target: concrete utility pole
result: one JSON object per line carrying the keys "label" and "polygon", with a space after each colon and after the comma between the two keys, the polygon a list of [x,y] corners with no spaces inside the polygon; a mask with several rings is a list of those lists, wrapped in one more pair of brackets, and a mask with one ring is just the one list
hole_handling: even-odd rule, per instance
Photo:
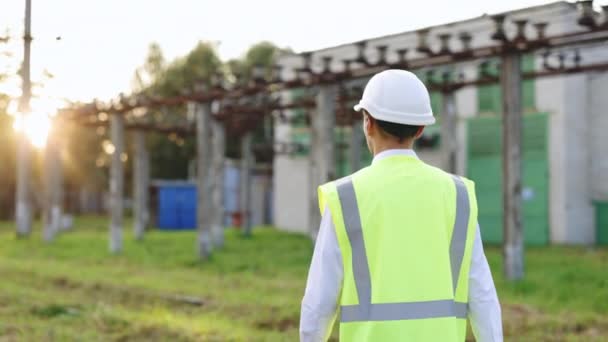
{"label": "concrete utility pole", "polygon": [[45,170],[44,174],[45,180],[45,196],[44,200],[43,229],[44,240],[48,242],[52,241],[61,227],[62,209],[62,169],[60,153],[60,140],[56,131],[51,131],[46,144],[45,157]]}
{"label": "concrete utility pole", "polygon": [[309,190],[310,188],[309,197],[309,218],[308,222],[310,235],[312,240],[315,241],[320,223],[320,215],[319,210],[317,189],[318,185],[316,180],[319,179],[319,157],[318,124],[318,116],[316,111],[311,112],[310,127],[310,137],[309,160]]}
{"label": "concrete utility pole", "polygon": [[442,93],[441,133],[441,144],[443,152],[444,162],[444,166],[448,172],[455,174],[457,173],[457,167],[456,163],[457,159],[458,143],[456,136],[456,129],[457,117],[455,99],[455,95],[453,91],[446,91]]}
{"label": "concrete utility pole", "polygon": [[524,272],[524,255],[522,217],[522,196],[521,192],[522,186],[522,118],[523,114],[522,103],[522,87],[521,54],[517,53],[510,53],[503,56],[501,66],[501,85],[503,96],[503,216],[504,241],[503,248],[504,271],[506,279],[515,280],[523,278]]}
{"label": "concrete utility pole", "polygon": [[142,130],[133,131],[134,147],[134,154],[133,158],[134,168],[133,186],[134,202],[134,235],[136,240],[142,240],[145,232],[149,215],[148,208],[149,170],[149,154],[146,145],[145,132]]}
{"label": "concrete utility pole", "polygon": [[111,159],[110,174],[110,235],[109,248],[111,253],[118,253],[122,251],[122,241],[123,213],[124,201],[123,197],[124,185],[124,168],[122,158],[124,151],[124,117],[120,114],[114,113],[110,115],[110,135],[112,144],[114,148]]}
{"label": "concrete utility pole", "polygon": [[319,133],[320,159],[319,168],[320,174],[319,185],[335,179],[335,172],[336,168],[335,161],[335,146],[334,142],[335,128],[335,116],[336,108],[335,103],[337,90],[335,85],[322,85],[317,96],[317,104],[319,120]]}
{"label": "concrete utility pole", "polygon": [[240,194],[242,218],[242,227],[246,236],[250,236],[252,227],[251,216],[251,198],[252,178],[251,176],[254,160],[252,148],[252,132],[248,132],[242,137],[241,144],[241,184],[240,188],[241,190]]}
{"label": "concrete utility pole", "polygon": [[197,224],[198,228],[197,247],[198,257],[202,260],[208,259],[212,251],[211,234],[210,230],[211,186],[210,176],[211,158],[211,128],[212,118],[211,105],[208,103],[189,103],[189,110],[194,110],[196,114],[197,158]]}
{"label": "concrete utility pole", "polygon": [[213,180],[212,202],[213,202],[212,223],[211,228],[213,237],[214,245],[218,247],[223,247],[224,243],[224,217],[225,213],[224,206],[224,183],[225,161],[225,128],[223,123],[213,119],[212,124],[212,172],[211,177]]}
{"label": "concrete utility pole", "polygon": [[[23,237],[27,236],[31,233],[32,219],[32,213],[29,192],[30,162],[30,146],[24,131],[18,133],[17,150],[17,163],[16,167],[17,171],[16,198],[16,215],[17,237]],[[24,51],[24,56],[21,73],[22,79],[22,95],[19,104],[19,114],[21,118],[22,130],[25,123],[25,118],[30,112],[31,85],[30,76],[30,48],[32,39],[31,32],[31,0],[26,0],[25,5]]]}
{"label": "concrete utility pole", "polygon": [[365,139],[362,124],[362,120],[357,119],[352,121],[351,127],[352,133],[351,131],[350,154],[351,168],[351,172],[355,172],[361,169],[361,158],[362,154],[363,142]]}
{"label": "concrete utility pole", "polygon": [[335,146],[334,142],[335,114],[336,110],[335,105],[336,94],[337,90],[335,85],[324,84],[319,87],[319,91],[316,98],[316,112],[312,120],[311,126],[313,131],[312,138],[316,140],[314,143],[314,151],[311,151],[311,164],[311,183],[312,187],[311,196],[311,238],[316,239],[318,232],[320,221],[320,215],[318,209],[318,202],[317,187],[335,178]]}

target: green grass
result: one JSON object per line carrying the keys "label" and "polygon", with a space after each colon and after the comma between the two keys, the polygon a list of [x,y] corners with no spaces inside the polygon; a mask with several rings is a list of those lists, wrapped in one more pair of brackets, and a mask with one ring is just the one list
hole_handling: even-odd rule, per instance
{"label": "green grass", "polygon": [[[77,218],[74,230],[61,234],[53,244],[44,244],[38,230],[28,239],[15,240],[12,224],[0,222],[0,341],[80,340],[89,341],[296,341],[298,337],[299,308],[312,249],[307,237],[279,232],[268,228],[256,229],[252,238],[242,238],[236,230],[227,231],[226,247],[205,263],[199,263],[194,256],[194,232],[150,232],[142,243],[133,241],[129,230],[125,230],[124,253],[116,256],[108,255],[106,223],[102,218]],[[608,249],[596,249],[552,247],[528,249],[526,256],[526,280],[516,283],[508,283],[501,278],[500,251],[491,247],[486,250],[495,278],[502,304],[506,338],[514,341],[599,340],[608,335]]]}

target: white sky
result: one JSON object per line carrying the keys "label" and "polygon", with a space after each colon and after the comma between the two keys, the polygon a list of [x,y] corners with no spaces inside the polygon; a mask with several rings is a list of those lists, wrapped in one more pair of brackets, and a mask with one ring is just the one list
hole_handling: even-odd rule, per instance
{"label": "white sky", "polygon": [[[56,77],[47,83],[46,95],[82,100],[111,98],[122,91],[128,91],[135,68],[142,64],[150,41],[158,41],[168,59],[185,54],[200,40],[219,41],[219,54],[226,59],[239,56],[252,44],[261,40],[269,40],[280,46],[288,46],[297,51],[310,50],[477,16],[552,2],[545,0],[440,0],[412,1],[374,0],[370,1],[348,0],[307,0],[298,2],[285,0],[224,0],[220,1],[192,0],[33,0],[33,16],[32,77],[34,81],[41,80],[42,70],[46,68]],[[7,48],[16,49],[15,64],[20,61],[25,0],[3,0],[0,9],[0,37],[7,26],[15,38]],[[18,83],[14,82],[11,91],[18,94]],[[55,41],[54,36],[62,36],[62,41]]]}

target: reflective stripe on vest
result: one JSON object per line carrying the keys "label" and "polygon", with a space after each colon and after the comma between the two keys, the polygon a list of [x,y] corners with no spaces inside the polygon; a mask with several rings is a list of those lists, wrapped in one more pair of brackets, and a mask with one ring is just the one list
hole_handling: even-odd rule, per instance
{"label": "reflective stripe on vest", "polygon": [[[359,305],[341,305],[341,322],[383,321],[450,317],[467,318],[467,303],[456,302],[452,300],[443,300],[412,302],[388,303],[371,304],[371,277],[365,247],[359,210],[353,183],[349,176],[337,182],[337,190],[346,232],[352,249],[352,267]],[[458,283],[467,238],[470,207],[468,194],[465,183],[457,176],[452,176],[456,187],[456,216],[450,244],[450,260],[454,293]]]}

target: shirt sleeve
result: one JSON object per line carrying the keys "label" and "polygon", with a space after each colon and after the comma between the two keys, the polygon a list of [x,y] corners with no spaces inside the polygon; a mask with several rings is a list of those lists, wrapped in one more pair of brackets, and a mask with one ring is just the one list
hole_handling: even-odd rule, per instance
{"label": "shirt sleeve", "polygon": [[483,246],[480,234],[480,229],[478,224],[473,247],[471,264],[469,276],[469,290],[468,315],[476,341],[481,342],[502,342],[503,338],[501,312],[501,309],[490,269],[484,253]]}
{"label": "shirt sleeve", "polygon": [[343,268],[341,255],[330,211],[326,206],[322,217],[308,276],[305,292],[301,307],[300,328],[300,341],[305,342],[313,342],[326,341],[329,337],[336,317],[338,305],[338,299],[341,291],[343,275]]}

